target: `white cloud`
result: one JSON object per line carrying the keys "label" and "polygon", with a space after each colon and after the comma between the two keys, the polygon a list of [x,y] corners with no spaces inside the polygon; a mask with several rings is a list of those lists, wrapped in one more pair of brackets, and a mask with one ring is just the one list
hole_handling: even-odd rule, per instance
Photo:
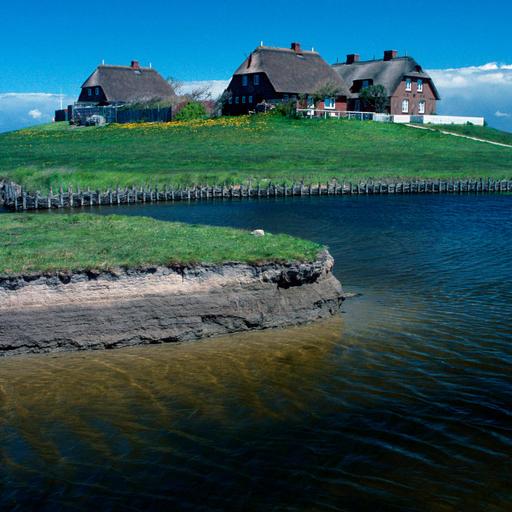
{"label": "white cloud", "polygon": [[211,93],[213,99],[220,97],[228,85],[230,80],[203,80],[201,81],[193,81],[183,82],[179,90],[179,94],[186,94],[198,89],[203,89],[201,88],[207,87]]}
{"label": "white cloud", "polygon": [[507,112],[512,112],[512,64],[501,64],[494,61],[480,66],[472,66],[460,68],[436,69],[429,71],[440,92],[442,100],[439,104],[438,114],[466,115],[484,116],[491,125],[505,130],[512,131],[512,115],[507,115]]}
{"label": "white cloud", "polygon": [[[10,92],[8,93],[0,93],[0,132],[18,129],[36,124],[46,123],[51,122],[54,116],[54,111],[60,108],[60,102],[61,98],[59,94],[43,93],[38,92],[32,93],[20,93]],[[64,107],[75,100],[74,98],[64,96],[62,99]]]}
{"label": "white cloud", "polygon": [[28,112],[28,115],[34,119],[39,119],[41,118],[43,114],[42,113],[39,109],[33,109]]}

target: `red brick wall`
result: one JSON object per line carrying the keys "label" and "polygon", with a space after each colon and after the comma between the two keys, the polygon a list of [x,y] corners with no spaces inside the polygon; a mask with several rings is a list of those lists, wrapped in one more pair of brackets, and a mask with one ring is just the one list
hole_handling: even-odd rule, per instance
{"label": "red brick wall", "polygon": [[430,115],[436,112],[436,99],[429,82],[424,80],[423,87],[423,92],[417,92],[417,80],[412,78],[412,91],[406,91],[406,80],[404,79],[400,84],[390,99],[390,111],[391,115],[397,115],[406,114],[402,112],[402,102],[405,98],[409,100],[409,110],[408,114],[413,115],[419,115],[419,101],[425,101],[425,115]]}

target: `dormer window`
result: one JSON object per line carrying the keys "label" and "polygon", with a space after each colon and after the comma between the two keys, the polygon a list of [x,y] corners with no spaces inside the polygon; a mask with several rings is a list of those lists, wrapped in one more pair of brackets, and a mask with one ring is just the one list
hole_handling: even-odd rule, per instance
{"label": "dormer window", "polygon": [[95,95],[98,96],[99,96],[100,92],[99,87],[96,87],[95,90]]}
{"label": "dormer window", "polygon": [[88,96],[92,96],[92,88],[88,88],[87,90],[88,92]]}
{"label": "dormer window", "polygon": [[422,79],[418,79],[417,84],[417,91],[419,92],[423,92],[423,81]]}
{"label": "dormer window", "polygon": [[362,89],[368,89],[370,84],[369,80],[363,80],[362,85]]}
{"label": "dormer window", "polygon": [[244,86],[244,87],[248,86],[248,77],[247,75],[243,75],[242,78],[242,86]]}
{"label": "dormer window", "polygon": [[412,92],[412,80],[410,79],[406,79],[406,91],[410,92],[411,90]]}
{"label": "dormer window", "polygon": [[258,86],[260,83],[260,78],[259,74],[255,74],[253,78],[253,82],[255,86]]}

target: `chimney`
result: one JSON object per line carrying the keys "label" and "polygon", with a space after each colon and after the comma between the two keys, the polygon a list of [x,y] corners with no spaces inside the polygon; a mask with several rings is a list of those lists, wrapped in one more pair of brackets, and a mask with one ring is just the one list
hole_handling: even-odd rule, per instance
{"label": "chimney", "polygon": [[131,63],[131,68],[134,69],[140,69],[139,61],[135,60],[132,60]]}
{"label": "chimney", "polygon": [[346,60],[346,64],[352,64],[360,61],[360,55],[358,54],[348,54]]}
{"label": "chimney", "polygon": [[291,45],[291,49],[297,53],[302,53],[301,47],[300,43],[296,42],[292,42]]}
{"label": "chimney", "polygon": [[398,57],[398,51],[394,50],[386,50],[384,53],[384,61],[389,61],[394,59]]}

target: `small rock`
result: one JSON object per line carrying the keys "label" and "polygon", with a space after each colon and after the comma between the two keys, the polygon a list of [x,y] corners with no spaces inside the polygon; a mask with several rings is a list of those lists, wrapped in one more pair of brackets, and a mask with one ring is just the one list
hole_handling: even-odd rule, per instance
{"label": "small rock", "polygon": [[250,233],[254,236],[259,237],[265,236],[265,234],[264,230],[260,229],[255,229],[257,230],[254,230]]}

